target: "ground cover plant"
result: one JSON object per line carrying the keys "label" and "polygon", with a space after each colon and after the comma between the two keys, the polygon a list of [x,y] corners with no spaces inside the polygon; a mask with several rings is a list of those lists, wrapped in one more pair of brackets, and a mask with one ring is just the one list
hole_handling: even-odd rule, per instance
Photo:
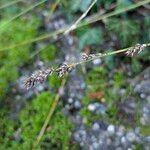
{"label": "ground cover plant", "polygon": [[112,0],[108,1],[100,0],[58,0],[54,1],[50,0],[31,1],[21,0],[1,0],[0,3],[0,109],[0,149],[54,149],[59,150],[76,149],[88,149],[95,150],[102,149],[106,150],[111,149],[150,149],[150,93],[149,89],[150,81],[150,65],[149,67],[150,53],[150,0]]}

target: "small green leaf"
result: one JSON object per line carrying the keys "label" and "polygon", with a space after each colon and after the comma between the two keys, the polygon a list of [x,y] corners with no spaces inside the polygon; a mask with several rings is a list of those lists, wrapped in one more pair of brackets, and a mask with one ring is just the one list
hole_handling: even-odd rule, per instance
{"label": "small green leaf", "polygon": [[125,8],[131,5],[133,3],[129,0],[117,0],[117,5],[116,10]]}
{"label": "small green leaf", "polygon": [[79,10],[83,12],[86,11],[92,1],[93,0],[72,0],[70,6],[71,4],[71,10],[75,12]]}
{"label": "small green leaf", "polygon": [[103,37],[102,32],[100,28],[94,28],[90,30],[89,30],[83,34],[80,38],[79,44],[79,48],[82,49],[86,46],[94,44],[101,44],[103,41]]}

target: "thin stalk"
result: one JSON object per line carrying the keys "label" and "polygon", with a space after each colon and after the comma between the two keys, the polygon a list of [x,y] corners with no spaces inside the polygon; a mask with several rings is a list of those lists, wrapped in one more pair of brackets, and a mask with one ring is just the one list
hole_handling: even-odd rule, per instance
{"label": "thin stalk", "polygon": [[84,19],[90,10],[95,4],[97,1],[98,0],[94,0],[87,9],[79,18],[74,24],[70,26],[70,28],[65,31],[64,34],[65,35],[69,33],[70,31],[74,30],[81,21],[82,20]]}
{"label": "thin stalk", "polygon": [[35,4],[34,4],[30,7],[26,9],[20,13],[13,17],[9,20],[0,26],[0,30],[1,29],[5,27],[10,23],[21,16],[25,14],[34,8],[38,6],[47,1],[48,0],[43,0],[39,2]]}
{"label": "thin stalk", "polygon": [[49,13],[49,18],[51,18],[51,16],[56,9],[61,0],[56,0],[56,1],[53,5],[52,3],[52,7],[49,9],[51,9]]}
{"label": "thin stalk", "polygon": [[[133,47],[129,47],[127,48],[126,48],[114,51],[106,53],[102,53],[104,54],[100,53],[96,54],[96,56],[90,59],[82,61],[75,63],[70,64],[67,66],[72,67],[77,67],[75,66],[80,65],[94,60],[98,58],[106,57],[112,55],[119,54],[117,53],[122,53],[127,51],[131,48]],[[146,47],[150,46],[150,43],[145,44],[148,46]]]}
{"label": "thin stalk", "polygon": [[[138,4],[134,4],[130,6],[129,6],[126,8],[116,11],[111,12],[101,16],[101,14],[97,14],[95,18],[93,20],[93,17],[90,17],[84,21],[83,21],[79,24],[77,26],[74,30],[80,27],[93,23],[97,21],[98,21],[114,16],[122,13],[125,12],[129,11],[141,6],[146,4],[150,2],[150,0],[145,0],[141,2],[136,3]],[[33,39],[28,40],[17,44],[11,45],[10,46],[1,48],[0,51],[8,50],[11,49],[21,46],[25,45],[39,41],[52,37],[54,37],[58,35],[63,33],[71,27],[69,26],[70,27],[62,28],[56,31],[49,34],[46,34]]]}
{"label": "thin stalk", "polygon": [[[43,125],[37,138],[34,144],[33,145],[33,149],[37,149],[36,148],[40,142],[46,130],[46,128],[48,125],[48,124],[50,121],[54,113],[60,98],[60,95],[59,90],[52,105],[52,107],[50,107],[50,109],[46,119]],[[60,89],[61,88],[63,88],[67,80],[68,79],[64,78],[61,83]]]}
{"label": "thin stalk", "polygon": [[13,1],[5,4],[1,6],[0,5],[0,9],[3,9],[11,6],[23,0],[15,0],[17,1]]}
{"label": "thin stalk", "polygon": [[78,65],[80,65],[86,63],[95,59],[112,55],[120,53],[122,53],[126,52],[125,55],[133,57],[134,56],[140,53],[148,46],[150,46],[150,43],[146,44],[139,44],[139,43],[131,47],[122,49],[119,50],[106,53],[88,54],[90,55],[84,54],[86,53],[81,54],[81,58],[82,60],[70,63],[63,63],[60,67],[52,68],[48,68],[42,71],[40,69],[39,71],[32,74],[25,82],[25,86],[28,90],[29,89],[36,85],[35,84],[39,83],[43,83],[47,78],[47,76],[49,76],[55,73],[60,77],[61,77],[67,74],[74,68]]}
{"label": "thin stalk", "polygon": [[95,18],[92,17],[92,20],[90,17],[80,24],[79,24],[77,28],[90,24],[96,22],[110,17],[115,16],[122,13],[130,11],[146,4],[150,3],[150,0],[145,0],[140,2],[139,2],[135,4],[129,6],[125,8],[116,10],[112,12],[105,14],[101,16],[100,17],[98,13],[98,16],[97,14]]}
{"label": "thin stalk", "polygon": [[64,32],[66,28],[61,28],[63,29],[60,29],[56,31],[49,34],[45,34],[36,38],[25,41],[22,42],[17,44],[11,45],[7,47],[5,47],[1,49],[0,50],[1,51],[7,50],[19,47],[25,45],[33,43],[39,41],[46,39],[50,37],[53,37],[63,32],[63,30]]}

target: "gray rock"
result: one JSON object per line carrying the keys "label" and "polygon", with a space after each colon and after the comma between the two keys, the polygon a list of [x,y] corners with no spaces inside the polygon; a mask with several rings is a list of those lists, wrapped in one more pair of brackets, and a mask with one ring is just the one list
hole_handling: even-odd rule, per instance
{"label": "gray rock", "polygon": [[88,106],[88,110],[93,112],[94,110],[95,112],[96,108],[95,104],[89,104]]}
{"label": "gray rock", "polygon": [[122,137],[121,138],[121,143],[122,145],[126,145],[127,141],[126,137],[124,136]]}
{"label": "gray rock", "polygon": [[96,107],[96,113],[101,114],[105,114],[107,109],[105,105],[99,103],[95,103]]}
{"label": "gray rock", "polygon": [[122,126],[120,126],[116,132],[116,135],[120,137],[122,137],[123,136],[125,132],[125,128]]}
{"label": "gray rock", "polygon": [[76,100],[74,104],[74,106],[76,109],[80,109],[81,108],[81,104],[80,101]]}
{"label": "gray rock", "polygon": [[123,148],[121,147],[117,147],[116,150],[123,150]]}
{"label": "gray rock", "polygon": [[98,150],[100,148],[98,143],[96,142],[94,142],[93,145],[94,150]]}
{"label": "gray rock", "polygon": [[130,132],[126,134],[126,137],[128,141],[132,142],[136,141],[136,136],[134,132]]}
{"label": "gray rock", "polygon": [[69,98],[68,101],[68,103],[71,103],[69,104],[73,103],[73,98]]}
{"label": "gray rock", "polygon": [[113,144],[112,143],[112,140],[109,138],[106,139],[106,144],[109,145]]}
{"label": "gray rock", "polygon": [[98,123],[96,122],[95,122],[92,127],[93,130],[96,131],[100,129],[100,127]]}
{"label": "gray rock", "polygon": [[107,128],[108,133],[111,135],[113,135],[115,132],[115,126],[113,125],[109,125]]}
{"label": "gray rock", "polygon": [[93,64],[97,66],[98,65],[100,65],[102,61],[101,60],[99,57],[98,59],[94,59],[93,62]]}

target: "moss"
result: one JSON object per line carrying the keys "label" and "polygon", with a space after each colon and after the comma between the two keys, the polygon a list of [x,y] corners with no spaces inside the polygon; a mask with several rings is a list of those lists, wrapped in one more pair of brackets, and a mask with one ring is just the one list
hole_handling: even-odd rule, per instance
{"label": "moss", "polygon": [[[22,134],[22,138],[23,142],[21,147],[26,148],[24,149],[30,148],[35,141],[38,134],[47,116],[48,112],[51,107],[54,100],[54,95],[49,93],[50,92],[43,92],[43,93],[39,95],[36,99],[33,100],[32,104],[26,107],[26,109],[22,111],[20,118],[21,122],[21,126],[23,130]],[[47,143],[48,141],[48,145],[47,145],[49,148],[54,146],[61,147],[65,150],[69,149],[71,136],[71,132],[73,128],[73,125],[68,118],[65,117],[61,111],[61,110],[60,106],[56,111],[52,118],[52,119],[49,124],[46,132],[43,137],[40,146],[39,144],[39,148],[42,148],[43,143]]]}
{"label": "moss", "polygon": [[4,65],[1,69],[0,67],[0,99],[4,97],[5,96],[5,92],[6,94],[9,90],[9,85],[13,82],[18,78],[18,70],[16,66],[12,66],[9,64]]}
{"label": "moss", "polygon": [[52,86],[50,87],[55,87],[56,88],[60,87],[61,81],[61,79],[56,75],[52,75],[54,76],[50,76],[49,79],[49,84]]}
{"label": "moss", "polygon": [[100,121],[104,120],[105,116],[104,118],[104,115],[96,114],[88,110],[87,107],[83,107],[85,108],[82,108],[80,112],[81,116],[83,116],[85,121],[85,124],[89,127],[91,127],[95,121],[101,120]]}
{"label": "moss", "polygon": [[[119,102],[121,98],[118,94],[118,90],[123,87],[126,87],[126,82],[125,77],[122,71],[120,70],[116,71],[115,75],[114,73],[113,81],[111,85],[108,84],[108,80],[109,80],[107,68],[101,67],[97,67],[93,69],[89,72],[86,78],[87,82],[90,87],[91,88],[87,89],[87,93],[97,92],[100,91],[104,93],[104,99],[107,105],[107,110],[106,114],[102,115],[100,114],[96,114],[92,112],[90,112],[87,108],[89,103],[94,102],[94,99],[91,100],[88,93],[83,99],[82,102],[84,105],[84,106],[81,110],[81,114],[85,119],[87,122],[85,123],[89,126],[91,126],[94,121],[97,120],[102,120],[110,123],[117,124],[121,124],[121,123],[123,120],[123,118],[119,117],[120,110],[118,106]],[[132,90],[130,89],[129,91],[127,90],[128,93],[127,94]],[[127,96],[126,94],[125,96]]]}
{"label": "moss", "polygon": [[11,146],[11,142],[13,141],[14,129],[16,126],[17,124],[18,123],[11,120],[9,119],[11,118],[6,117],[6,113],[8,116],[8,112],[9,110],[4,107],[2,107],[0,112],[0,123],[1,121],[0,126],[0,136],[1,134],[0,139],[0,149],[9,149]]}
{"label": "moss", "polygon": [[[10,49],[9,48],[1,52],[0,57],[1,61],[0,76],[0,85],[1,83],[0,90],[0,98],[4,97],[7,92],[9,87],[10,87],[10,84],[16,81],[18,77],[20,68],[24,64],[29,62],[30,54],[32,50],[32,45],[30,44],[27,45],[18,47]],[[8,29],[1,30],[0,35],[6,35],[4,36],[0,36],[0,41],[1,41],[0,45],[0,49],[8,46],[9,45],[25,41],[31,39],[35,37],[37,33],[37,29],[39,25],[39,18],[37,18],[37,19],[33,17],[32,20],[25,19],[23,18],[20,20],[14,20],[10,25],[12,26],[7,28]],[[5,22],[4,18],[3,20],[2,18],[1,23]]]}
{"label": "moss", "polygon": [[[3,16],[5,18],[10,19],[15,15],[18,13],[20,13],[23,8],[23,5],[20,5],[20,7],[17,6],[17,4],[15,4],[11,5],[11,6],[0,9],[0,16]],[[0,8],[2,6],[6,6],[6,4],[13,2],[11,1],[16,1],[14,0],[9,1],[1,0],[0,1]]]}
{"label": "moss", "polygon": [[148,126],[141,126],[141,133],[145,136],[149,136],[150,131],[150,127]]}
{"label": "moss", "polygon": [[[140,22],[134,20],[128,19],[125,17],[121,19],[115,18],[109,19],[107,25],[107,27],[108,31],[109,31],[115,35],[117,35],[118,39],[118,40],[122,46],[126,46],[124,47],[130,46],[138,42],[140,33],[139,30],[140,32]],[[132,38],[133,36],[134,38],[134,39]]]}
{"label": "moss", "polygon": [[47,62],[53,60],[56,56],[57,52],[57,48],[53,45],[48,45],[50,46],[46,46],[43,50],[42,48],[41,56],[42,60],[46,61]]}
{"label": "moss", "polygon": [[145,148],[144,149],[144,144],[135,143],[134,146],[135,147],[134,150],[144,150]]}
{"label": "moss", "polygon": [[136,59],[132,59],[132,64],[131,65],[133,74],[139,74],[142,70],[142,66],[140,62]]}
{"label": "moss", "polygon": [[[27,104],[27,106],[21,111],[19,119],[19,122],[15,122],[11,121],[8,117],[5,117],[5,119],[0,119],[1,123],[0,128],[0,132],[1,136],[0,139],[1,143],[0,148],[3,149],[23,149],[23,150],[27,149],[31,149],[37,137],[46,118],[54,100],[55,96],[54,94],[48,92],[44,92],[41,94],[31,102]],[[53,116],[39,145],[37,149],[39,150],[42,149],[57,149],[55,150],[61,149],[66,150],[70,149],[71,145],[70,140],[71,142],[71,134],[74,127],[74,126],[71,122],[62,112],[62,105],[59,105],[55,112]],[[14,140],[14,136],[17,131],[19,127],[21,129],[20,138],[22,138],[18,141]],[[2,109],[0,114],[0,118],[4,118],[1,116],[6,116],[6,112],[2,113]]]}
{"label": "moss", "polygon": [[121,87],[125,85],[125,80],[124,73],[123,72],[118,70],[115,74],[114,79],[115,84],[114,82],[115,86]]}
{"label": "moss", "polygon": [[97,68],[93,68],[93,70],[91,70],[88,74],[88,75],[86,79],[87,84],[91,87],[90,88],[89,90],[91,91],[95,91],[102,90],[106,87],[107,83],[106,81],[107,79],[107,70],[102,67],[95,67]]}

